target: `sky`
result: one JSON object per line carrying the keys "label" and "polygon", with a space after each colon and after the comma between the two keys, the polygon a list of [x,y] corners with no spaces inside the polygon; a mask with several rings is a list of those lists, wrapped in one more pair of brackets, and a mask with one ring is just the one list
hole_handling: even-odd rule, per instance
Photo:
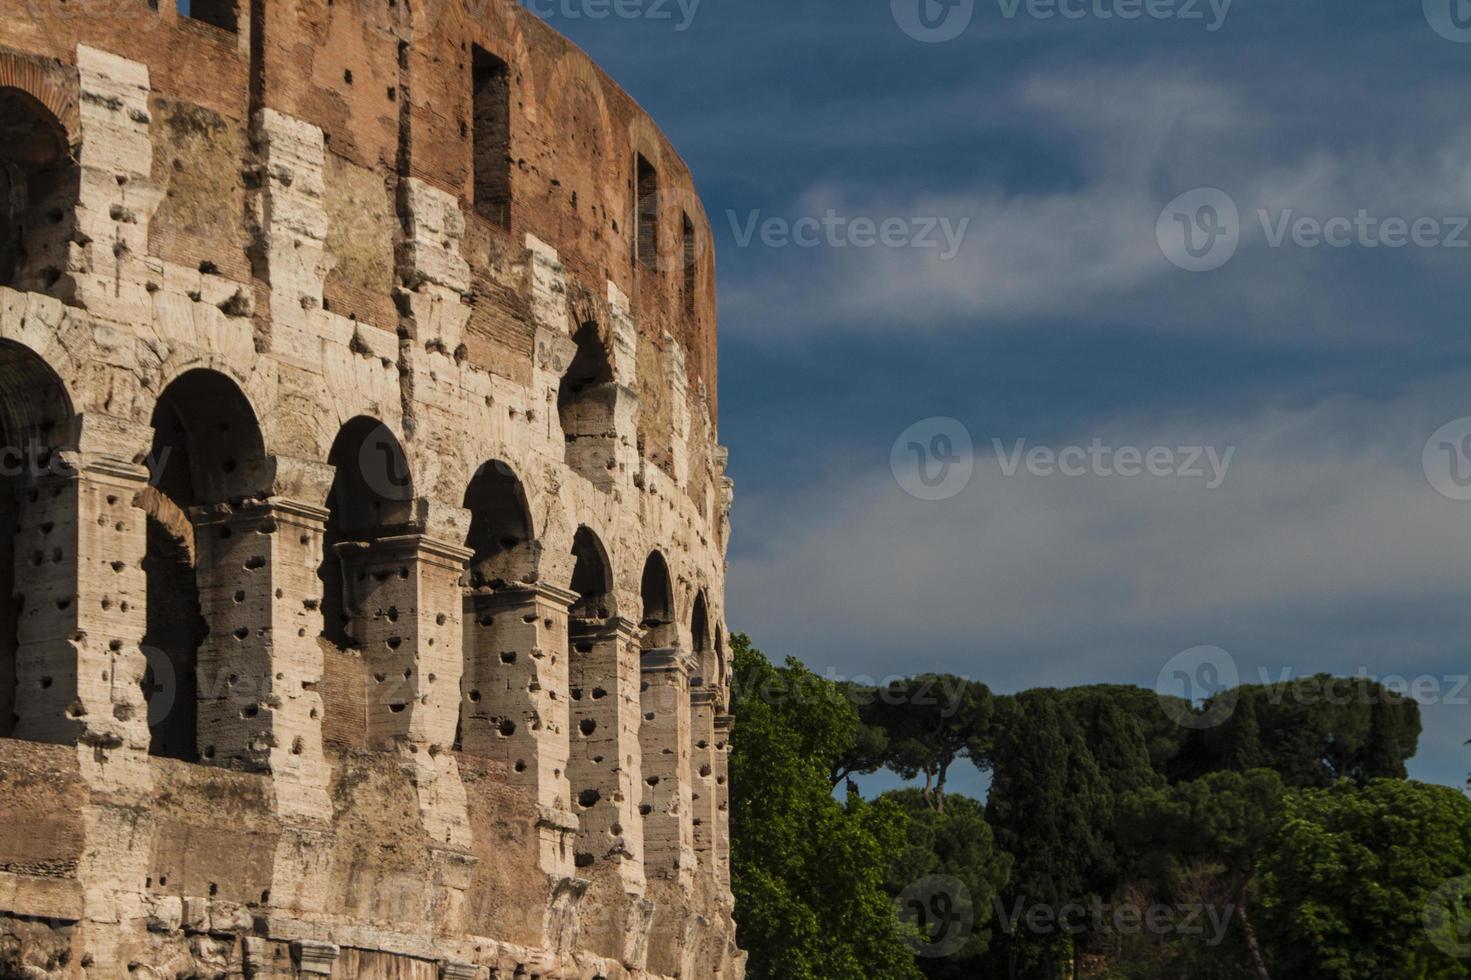
{"label": "sky", "polygon": [[[983,681],[999,692],[1113,681],[1196,695],[1234,678],[1253,683],[1327,671],[1413,687],[1426,725],[1411,776],[1463,787],[1471,758],[1471,327],[1467,287],[1471,264],[1471,4],[1463,0],[1147,0],[527,0],[527,5],[590,52],[652,115],[690,164],[714,229],[720,296],[720,431],[736,486],[726,620],[774,658],[796,655],[819,673],[843,679],[947,671]],[[954,787],[979,793],[983,780],[970,771]]]}

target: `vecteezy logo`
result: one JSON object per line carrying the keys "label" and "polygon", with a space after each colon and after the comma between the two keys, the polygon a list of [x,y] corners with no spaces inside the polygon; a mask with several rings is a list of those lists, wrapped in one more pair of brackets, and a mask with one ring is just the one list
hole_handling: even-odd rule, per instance
{"label": "vecteezy logo", "polygon": [[1178,653],[1168,661],[1158,675],[1155,689],[1162,708],[1168,717],[1178,725],[1191,729],[1205,729],[1217,727],[1231,717],[1239,699],[1239,669],[1233,657],[1222,648],[1213,646],[1197,646]]}
{"label": "vecteezy logo", "polygon": [[901,433],[891,449],[891,469],[896,480],[904,491],[917,499],[935,501],[953,498],[967,487],[973,474],[975,462],[971,435],[962,422],[948,417],[933,417],[914,424]]}
{"label": "vecteezy logo", "polygon": [[1471,959],[1471,875],[1447,881],[1429,899],[1424,909],[1423,923],[1431,943],[1448,955],[1456,958]]}
{"label": "vecteezy logo", "polygon": [[931,875],[912,883],[896,899],[900,920],[913,926],[916,934],[910,936],[908,941],[918,956],[936,958],[951,955],[962,948],[972,932],[975,916],[971,895],[963,882],[951,876]]}
{"label": "vecteezy logo", "polygon": [[1448,499],[1471,502],[1471,417],[1463,417],[1445,424],[1430,437],[1422,451],[1422,464],[1425,475],[1433,488]]}
{"label": "vecteezy logo", "polygon": [[1204,272],[1220,268],[1234,256],[1240,241],[1240,223],[1238,210],[1233,200],[1225,192],[1215,188],[1199,188],[1180,195],[1168,204],[1160,214],[1156,226],[1156,237],[1160,248],[1166,258],[1179,268],[1194,272]]}
{"label": "vecteezy logo", "polygon": [[925,43],[942,43],[959,37],[968,27],[973,17],[975,0],[891,0],[891,10],[898,26],[911,37]]}
{"label": "vecteezy logo", "polygon": [[1423,11],[1427,21],[1435,32],[1446,39],[1458,43],[1471,43],[1471,3],[1466,0],[1422,0]]}
{"label": "vecteezy logo", "polygon": [[148,723],[150,728],[159,726],[171,714],[178,691],[178,681],[173,661],[163,650],[150,646],[142,646],[142,652],[145,657],[146,667],[142,685],[148,709]]}
{"label": "vecteezy logo", "polygon": [[366,487],[385,500],[400,501],[409,499],[412,495],[412,480],[399,442],[390,429],[380,423],[363,440],[359,454],[359,464]]}

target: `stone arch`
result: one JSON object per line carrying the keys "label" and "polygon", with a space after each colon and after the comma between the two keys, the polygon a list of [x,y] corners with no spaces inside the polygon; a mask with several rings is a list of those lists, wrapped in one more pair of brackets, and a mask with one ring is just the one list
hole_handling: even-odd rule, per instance
{"label": "stone arch", "polygon": [[641,603],[640,626],[644,630],[642,646],[645,650],[673,647],[677,644],[672,582],[667,561],[659,550],[651,552],[644,565],[640,585]]}
{"label": "stone arch", "polygon": [[328,512],[324,538],[323,559],[319,575],[323,584],[323,636],[341,648],[357,646],[352,634],[355,585],[360,576],[358,561],[365,547],[383,537],[410,532],[414,525],[414,482],[407,456],[398,437],[387,425],[369,416],[357,416],[344,423],[334,441],[327,460],[334,468],[334,479],[325,504]]}
{"label": "stone arch", "polygon": [[[61,378],[39,354],[12,340],[0,340],[0,471],[0,579],[0,737],[10,737],[15,728],[17,707],[19,627],[25,569],[20,541],[30,484],[38,477],[69,466],[60,450],[75,447],[78,430],[72,401]],[[41,562],[58,556],[37,552]]]}
{"label": "stone arch", "polygon": [[42,106],[63,130],[67,144],[73,151],[80,141],[80,118],[76,99],[40,64],[12,54],[0,52],[0,88],[16,89],[26,94]]}
{"label": "stone arch", "polygon": [[691,643],[697,660],[702,685],[718,685],[718,670],[710,630],[709,604],[706,590],[702,587],[697,590],[693,603],[690,620]]}
{"label": "stone arch", "polygon": [[616,420],[618,389],[614,381],[611,359],[597,323],[590,321],[583,324],[572,337],[577,349],[559,385],[557,400],[558,414],[565,441],[564,460],[573,470],[592,481],[604,480],[616,465]]}
{"label": "stone arch", "polygon": [[497,589],[534,584],[538,579],[540,546],[536,538],[525,488],[509,465],[501,461],[491,461],[478,469],[466,490],[463,505],[470,513],[471,521],[465,545],[474,553],[468,568],[468,585],[472,590]]}
{"label": "stone arch", "polygon": [[[162,390],[151,417],[154,435],[150,458],[150,483],[135,501],[148,521],[144,568],[148,598],[143,648],[147,664],[143,692],[149,704],[150,754],[193,762],[199,757],[198,705],[201,647],[211,635],[206,596],[215,591],[232,588],[236,570],[224,564],[221,549],[199,547],[203,524],[269,492],[270,468],[257,415],[243,391],[230,376],[207,368],[192,368],[177,376]],[[224,679],[205,676],[206,695],[215,690]],[[217,525],[211,533],[228,537],[228,525]]]}
{"label": "stone arch", "polygon": [[559,60],[553,69],[546,87],[546,106],[548,114],[568,136],[557,169],[571,218],[591,228],[611,229],[611,221],[623,225],[624,217],[614,211],[616,196],[612,196],[617,168],[612,141],[613,127],[602,80],[590,62],[578,53],[569,53]]}
{"label": "stone arch", "polygon": [[[80,189],[80,171],[67,125],[52,107],[59,102],[63,112],[68,105],[43,83],[39,97],[27,88],[0,83],[0,284],[31,291],[55,291],[67,270],[67,247],[72,236],[75,209]],[[0,80],[4,75],[5,63],[0,60]]]}
{"label": "stone arch", "polygon": [[574,566],[570,583],[571,591],[577,595],[572,611],[573,618],[604,620],[611,617],[613,602],[613,579],[610,561],[602,542],[596,533],[583,524],[575,534],[572,547]]}

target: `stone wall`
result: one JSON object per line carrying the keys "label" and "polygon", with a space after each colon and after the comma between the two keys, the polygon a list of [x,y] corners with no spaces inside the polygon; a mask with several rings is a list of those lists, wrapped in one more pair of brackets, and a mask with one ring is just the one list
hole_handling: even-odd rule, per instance
{"label": "stone wall", "polygon": [[[723,602],[729,487],[716,437],[713,254],[687,169],[639,109],[580,52],[514,3],[195,2],[193,19],[140,0],[84,5],[0,0],[0,506],[16,534],[0,561],[0,590],[16,597],[0,621],[0,977],[740,977],[729,886]],[[474,159],[473,125],[496,111],[471,105],[478,61],[504,64],[509,154]],[[657,199],[635,201],[638,158],[657,170]],[[686,221],[696,236],[694,276],[684,271]],[[657,251],[636,244],[641,209]],[[499,180],[495,210],[474,195]]]}

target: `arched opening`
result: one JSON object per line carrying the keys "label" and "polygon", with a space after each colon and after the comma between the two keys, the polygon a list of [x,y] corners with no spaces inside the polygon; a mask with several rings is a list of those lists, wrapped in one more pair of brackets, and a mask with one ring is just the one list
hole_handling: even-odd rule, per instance
{"label": "arched opening", "polygon": [[536,583],[539,547],[535,540],[529,508],[523,486],[506,463],[494,461],[481,466],[468,486],[463,505],[472,514],[466,545],[473,553],[468,570],[468,585],[473,590],[495,590]]}
{"label": "arched opening", "polygon": [[612,588],[611,567],[605,551],[596,534],[583,525],[578,530],[574,538],[572,551],[575,561],[571,584],[571,589],[578,597],[571,611],[571,616],[576,619],[590,619],[603,620],[609,618],[609,598]]}
{"label": "arched opening", "polygon": [[66,267],[67,247],[73,233],[74,211],[79,192],[80,173],[63,125],[49,109],[29,93],[17,88],[0,86],[0,284],[23,290],[51,291],[62,278]]}
{"label": "arched opening", "polygon": [[640,625],[644,631],[642,646],[645,650],[666,648],[675,646],[677,637],[674,614],[670,573],[665,559],[659,551],[651,553],[645,564],[641,580],[642,611]]}
{"label": "arched opening", "polygon": [[17,343],[0,340],[0,442],[5,447],[0,462],[0,533],[0,738],[13,735],[17,719],[19,624],[25,601],[24,581],[34,574],[34,564],[76,559],[57,544],[50,551],[26,547],[32,543],[22,537],[27,528],[25,513],[36,480],[49,474],[64,472],[65,463],[57,451],[74,445],[75,433],[72,404],[60,379],[41,357]]}
{"label": "arched opening", "polygon": [[558,410],[565,441],[565,460],[570,467],[590,480],[606,479],[616,465],[615,449],[616,437],[615,411],[617,396],[611,364],[596,322],[587,322],[573,336],[576,352],[559,385]]}
{"label": "arched opening", "polygon": [[[144,568],[148,598],[143,649],[148,665],[143,684],[149,706],[150,754],[194,762],[199,756],[199,698],[222,698],[230,679],[198,670],[201,647],[211,635],[203,598],[212,591],[235,588],[239,570],[224,565],[200,539],[202,520],[223,514],[247,500],[268,495],[269,475],[262,436],[250,404],[235,382],[220,373],[198,368],[179,377],[160,396],[152,417],[154,436],[150,459],[150,485],[136,501],[148,519]],[[225,537],[230,533],[228,524],[212,524],[210,533]]]}
{"label": "arched opening", "polygon": [[704,589],[700,589],[696,595],[692,612],[690,625],[693,649],[699,665],[700,676],[691,683],[698,685],[714,685],[718,682],[709,631],[708,603]]}
{"label": "arched opening", "polygon": [[327,461],[336,468],[326,504],[329,514],[325,529],[323,559],[319,574],[323,584],[323,637],[341,649],[357,647],[361,640],[353,635],[353,620],[363,574],[360,560],[371,544],[383,537],[412,531],[414,520],[414,487],[406,456],[399,441],[389,428],[375,419],[359,415],[345,423],[334,442]]}

